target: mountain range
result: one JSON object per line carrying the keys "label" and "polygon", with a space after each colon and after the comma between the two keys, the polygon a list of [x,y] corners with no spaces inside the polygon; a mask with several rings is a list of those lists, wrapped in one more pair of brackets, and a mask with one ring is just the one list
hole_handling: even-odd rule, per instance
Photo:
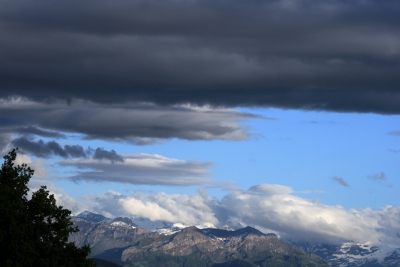
{"label": "mountain range", "polygon": [[400,248],[393,248],[386,246],[373,246],[369,244],[348,241],[340,245],[332,245],[316,243],[306,243],[294,242],[292,243],[307,252],[316,254],[329,264],[332,265],[344,267],[344,266],[351,267],[380,267],[384,266],[391,267],[400,266]]}
{"label": "mountain range", "polygon": [[274,234],[265,234],[249,226],[234,230],[228,226],[218,229],[212,224],[189,226],[177,223],[173,224],[161,221],[154,222],[143,218],[135,218],[119,217],[112,219],[90,212],[86,211],[71,219],[74,224],[79,227],[80,231],[71,235],[69,241],[73,242],[80,246],[88,244],[92,247],[91,257],[112,262],[126,267],[136,266],[145,267],[154,266],[177,267],[185,266],[194,267],[198,266],[213,267],[288,266],[299,267],[306,266],[311,267],[334,265],[332,266],[369,267],[400,267],[400,250],[387,247],[380,247],[351,242],[346,242],[341,245],[315,244],[314,243],[283,241]]}

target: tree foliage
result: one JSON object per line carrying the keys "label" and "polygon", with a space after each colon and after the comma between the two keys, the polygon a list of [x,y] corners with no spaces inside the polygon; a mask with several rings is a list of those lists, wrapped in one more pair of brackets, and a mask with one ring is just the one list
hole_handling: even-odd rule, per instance
{"label": "tree foliage", "polygon": [[60,206],[56,206],[56,201],[53,195],[43,186],[28,199],[28,193],[29,189],[27,185],[34,172],[32,169],[25,164],[15,166],[14,163],[17,153],[16,148],[5,156],[0,172],[0,266],[9,267],[29,267],[78,266],[87,267],[95,265],[92,260],[86,259],[90,251],[90,247],[86,246],[79,248],[73,243],[68,242],[68,237],[70,233],[79,231],[70,220],[71,211]]}

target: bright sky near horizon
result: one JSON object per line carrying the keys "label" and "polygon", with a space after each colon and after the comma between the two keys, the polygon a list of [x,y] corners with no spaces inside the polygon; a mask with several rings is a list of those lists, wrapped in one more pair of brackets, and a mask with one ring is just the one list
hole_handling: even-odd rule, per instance
{"label": "bright sky near horizon", "polygon": [[[249,134],[248,139],[239,141],[223,140],[192,141],[173,139],[145,146],[139,146],[122,142],[110,142],[95,140],[76,140],[73,144],[88,148],[102,148],[108,151],[113,150],[120,155],[139,154],[157,155],[168,158],[185,161],[195,161],[209,164],[200,169],[205,172],[204,178],[211,178],[210,182],[200,182],[188,187],[180,187],[179,183],[172,185],[147,185],[131,183],[112,183],[112,177],[107,178],[108,182],[91,181],[91,182],[57,179],[53,181],[73,197],[82,197],[88,193],[104,193],[108,190],[123,192],[146,191],[193,194],[200,188],[206,189],[209,195],[222,198],[228,189],[238,189],[245,190],[257,184],[280,184],[293,188],[293,195],[331,205],[340,205],[347,208],[370,208],[378,209],[386,205],[400,205],[397,189],[399,186],[400,169],[396,164],[400,157],[398,144],[400,136],[394,134],[397,128],[394,127],[399,120],[400,115],[384,115],[352,113],[340,113],[274,109],[241,109],[239,110],[261,116],[239,123]],[[56,165],[47,169],[55,171],[48,176],[55,177],[69,177],[74,169],[69,168],[64,172]],[[71,144],[68,138],[58,140],[61,145]],[[52,142],[53,138],[40,138],[46,142]],[[51,162],[56,163],[61,159],[55,156]]]}
{"label": "bright sky near horizon", "polygon": [[2,32],[0,47],[0,148],[3,155],[15,147],[19,148],[19,163],[26,162],[36,170],[30,186],[34,190],[44,184],[56,195],[58,203],[77,213],[88,210],[108,216],[141,216],[149,219],[190,224],[212,223],[218,226],[228,224],[232,226],[249,225],[295,239],[332,243],[349,240],[400,247],[400,167],[400,49],[400,3],[396,1],[283,0],[269,1],[160,1],[120,0],[118,5],[105,0],[57,2],[20,0],[0,1],[0,25]]}

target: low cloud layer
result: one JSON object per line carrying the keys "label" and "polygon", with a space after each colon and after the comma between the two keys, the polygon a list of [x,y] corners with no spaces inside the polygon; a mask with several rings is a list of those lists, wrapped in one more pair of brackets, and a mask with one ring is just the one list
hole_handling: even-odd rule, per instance
{"label": "low cloud layer", "polygon": [[[14,143],[23,143],[27,147],[27,141],[30,136],[40,136],[50,138],[62,138],[66,136],[58,132],[82,135],[84,139],[97,139],[130,142],[142,145],[172,138],[177,138],[189,140],[210,140],[214,139],[231,140],[243,140],[249,137],[250,133],[238,123],[251,118],[261,119],[263,117],[230,109],[223,109],[208,107],[199,107],[186,105],[172,106],[157,106],[153,104],[126,104],[122,106],[114,105],[108,106],[77,100],[71,105],[58,101],[47,104],[32,101],[18,97],[5,99],[0,99],[0,130],[5,133],[12,133],[25,136],[24,139],[15,140]],[[35,144],[42,147],[47,146],[46,150],[50,150],[61,156],[62,151],[51,144]],[[30,146],[35,145],[30,142]]]}
{"label": "low cloud layer", "polygon": [[68,102],[75,98],[110,104],[120,102],[144,101],[160,104],[171,104],[190,103],[233,106],[270,106],[291,108],[400,114],[399,100],[400,32],[400,5],[399,1],[359,0],[350,1],[310,0],[244,1],[213,1],[209,0],[181,1],[170,0],[164,1],[121,0],[116,4],[103,0],[56,2],[41,0],[33,2],[26,0],[3,1],[0,13],[0,24],[2,35],[0,47],[0,97],[19,95],[41,101],[63,99]]}
{"label": "low cloud layer", "polygon": [[209,177],[211,168],[214,164],[208,162],[204,162],[181,160],[165,157],[158,155],[141,154],[131,155],[116,155],[116,157],[121,157],[121,160],[114,159],[113,152],[107,152],[109,157],[99,158],[76,159],[64,160],[57,163],[61,166],[73,167],[78,170],[76,174],[67,178],[75,181],[86,180],[84,181],[111,182],[119,182],[132,184],[155,185],[182,186],[190,186],[214,183]]}
{"label": "low cloud layer", "polygon": [[[89,196],[84,200],[84,206],[74,212],[89,209],[110,216],[137,216],[147,218],[151,220],[160,220],[183,223],[189,225],[195,225],[209,222],[220,227],[226,224],[236,227],[249,225],[257,228],[265,232],[275,232],[283,238],[289,238],[295,241],[301,241],[318,242],[330,244],[338,244],[344,241],[367,242],[376,245],[383,244],[394,247],[400,247],[400,240],[397,236],[400,232],[400,208],[396,206],[387,206],[377,210],[368,208],[362,209],[346,209],[340,206],[333,206],[311,201],[291,194],[292,189],[287,186],[262,184],[254,186],[248,190],[240,190],[232,191],[220,199],[207,196],[204,190],[200,190],[201,193],[192,195],[178,194],[154,193],[146,195],[141,193],[136,193],[127,196],[111,191],[103,195]],[[269,188],[266,193],[256,188]]]}

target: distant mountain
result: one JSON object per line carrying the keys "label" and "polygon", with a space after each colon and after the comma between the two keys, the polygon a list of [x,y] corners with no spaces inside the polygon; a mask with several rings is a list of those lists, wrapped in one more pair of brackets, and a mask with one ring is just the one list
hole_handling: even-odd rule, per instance
{"label": "distant mountain", "polygon": [[396,249],[383,246],[371,246],[366,244],[351,242],[346,242],[338,246],[323,244],[301,243],[292,243],[297,246],[298,246],[307,252],[316,254],[329,264],[337,266],[346,267],[396,267],[400,266],[400,249]]}
{"label": "distant mountain", "polygon": [[[248,227],[234,231],[211,228],[200,229],[194,226],[179,229],[173,233],[166,234],[136,227],[130,224],[125,220],[112,220],[92,221],[93,216],[78,216],[72,218],[73,223],[78,226],[81,231],[71,235],[70,240],[81,246],[88,244],[92,247],[91,257],[107,260],[125,266],[137,266],[148,267],[153,266],[178,267],[182,266],[199,267],[224,267],[241,266],[245,267],[256,266],[275,266],[300,267],[304,266],[325,267],[329,266],[317,256],[313,254],[306,253],[298,247],[282,242],[275,234],[264,234],[254,228]],[[171,230],[175,226],[171,225]]]}
{"label": "distant mountain", "polygon": [[84,211],[76,216],[76,217],[81,218],[87,221],[96,223],[103,222],[103,221],[106,222],[113,221],[110,219],[105,217],[105,216],[98,214],[93,213],[89,211]]}
{"label": "distant mountain", "polygon": [[264,234],[253,228],[249,227],[235,231],[228,231],[220,229],[199,229],[193,226],[181,230],[181,231],[170,236],[161,235],[156,238],[143,240],[124,250],[122,254],[122,260],[133,265],[144,264],[141,266],[188,266],[195,267],[205,266],[209,267],[224,266],[291,266],[295,267],[306,266],[329,266],[317,256],[307,254],[299,248],[283,242],[274,234]]}
{"label": "distant mountain", "polygon": [[81,246],[88,244],[92,247],[92,256],[110,261],[125,266],[209,266],[213,267],[234,266],[295,266],[325,266],[321,259],[330,265],[344,267],[400,267],[400,249],[350,242],[346,242],[338,246],[326,244],[283,242],[275,234],[264,234],[257,230],[250,227],[234,230],[228,226],[218,229],[213,225],[209,224],[192,227],[178,223],[169,223],[162,221],[153,222],[143,218],[121,218],[110,219],[100,215],[86,211],[71,219],[79,227],[80,232],[71,235],[70,240]]}

